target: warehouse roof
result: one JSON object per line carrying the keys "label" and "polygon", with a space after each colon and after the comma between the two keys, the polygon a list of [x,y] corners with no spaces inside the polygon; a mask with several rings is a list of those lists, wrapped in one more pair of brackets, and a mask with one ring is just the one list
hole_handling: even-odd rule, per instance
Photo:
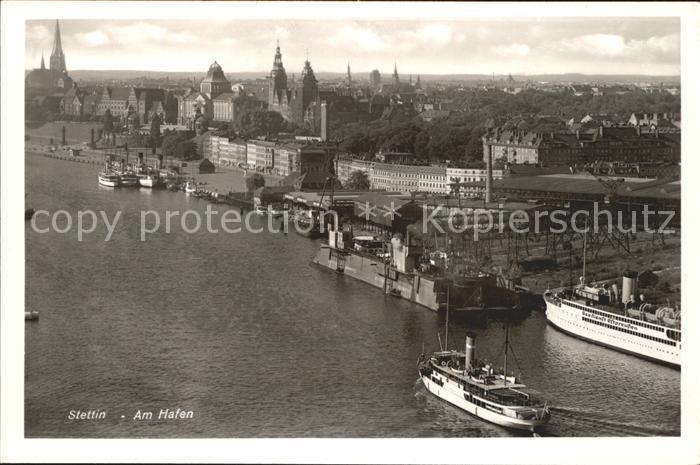
{"label": "warehouse roof", "polygon": [[[493,182],[494,189],[519,190],[554,192],[574,194],[599,195],[603,196],[607,193],[605,188],[598,180],[591,176],[571,175],[559,175],[529,176],[505,178]],[[652,180],[636,178],[621,178],[625,180],[618,187],[618,195],[622,197],[632,197],[667,198],[680,199],[680,180]]]}

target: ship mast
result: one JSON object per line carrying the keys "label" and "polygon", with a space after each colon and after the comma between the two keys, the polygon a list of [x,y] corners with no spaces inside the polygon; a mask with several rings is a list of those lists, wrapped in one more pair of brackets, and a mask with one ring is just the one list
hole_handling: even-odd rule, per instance
{"label": "ship mast", "polygon": [[508,359],[509,337],[509,327],[507,322],[506,321],[505,329],[505,333],[504,356],[504,365],[503,369],[504,381],[504,385],[508,384],[507,383],[507,363]]}
{"label": "ship mast", "polygon": [[582,277],[582,281],[581,286],[585,285],[586,281],[585,282],[586,268],[586,255],[587,255],[586,251],[587,237],[588,227],[588,223],[586,223],[586,228],[584,232],[583,254],[583,262]]}
{"label": "ship mast", "polygon": [[448,349],[448,340],[449,318],[449,295],[450,289],[449,282],[447,288],[446,304],[446,308],[445,329],[445,351],[449,350]]}

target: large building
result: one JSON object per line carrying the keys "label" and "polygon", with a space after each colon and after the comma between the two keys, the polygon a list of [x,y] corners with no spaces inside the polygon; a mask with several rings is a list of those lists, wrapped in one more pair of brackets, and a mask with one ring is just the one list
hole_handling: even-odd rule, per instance
{"label": "large building", "polygon": [[46,91],[53,90],[70,90],[73,86],[73,81],[68,75],[66,65],[65,56],[62,48],[60,31],[58,20],[56,21],[53,48],[50,58],[49,69],[45,67],[44,57],[41,58],[40,68],[32,70],[25,78],[26,89],[38,89]]}
{"label": "large building", "polygon": [[519,164],[541,164],[548,165],[565,164],[569,165],[590,163],[597,161],[614,161],[627,162],[660,161],[676,162],[680,160],[680,144],[678,138],[671,134],[661,134],[657,132],[644,132],[638,127],[601,127],[595,129],[574,132],[553,132],[545,133],[498,129],[490,131],[483,138],[483,159],[486,163],[489,157],[495,162]]}
{"label": "large building", "polygon": [[[150,122],[154,115],[158,115],[161,121],[173,121],[177,112],[177,102],[171,93],[163,89],[155,88],[140,88],[136,87],[122,88],[106,88],[102,90],[100,98],[95,101],[96,115],[104,115],[108,109],[112,115],[124,121],[133,114],[132,119],[136,124],[146,124]],[[83,113],[91,114],[87,107]]]}
{"label": "large building", "polygon": [[322,91],[319,86],[310,62],[307,58],[305,62],[300,79],[289,81],[283,64],[281,50],[278,42],[274,58],[273,66],[267,79],[268,85],[268,109],[280,113],[285,120],[293,122],[299,126],[308,128],[312,133],[317,135],[321,133],[321,109],[323,100],[329,103],[337,97],[336,89]]}
{"label": "large building", "polygon": [[232,92],[231,82],[225,77],[222,67],[215,61],[210,66],[206,76],[200,83],[199,91],[190,88],[186,94],[178,96],[178,123],[193,128],[197,118],[202,117],[210,121],[234,121],[235,101],[238,95]]}
{"label": "large building", "polygon": [[245,140],[232,138],[224,136],[211,135],[210,140],[210,159],[213,163],[224,166],[247,168],[247,145]]}

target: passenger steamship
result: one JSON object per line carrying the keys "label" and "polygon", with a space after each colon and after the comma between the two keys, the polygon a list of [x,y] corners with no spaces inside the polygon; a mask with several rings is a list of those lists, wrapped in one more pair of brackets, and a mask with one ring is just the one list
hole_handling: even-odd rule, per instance
{"label": "passenger steamship", "polygon": [[[479,418],[504,427],[535,432],[549,421],[550,415],[546,402],[542,402],[535,391],[529,390],[526,385],[519,383],[515,376],[507,376],[505,364],[502,374],[495,374],[492,366],[477,363],[475,359],[475,336],[469,333],[466,338],[466,347],[464,353],[452,350],[436,352],[429,358],[421,354],[418,364],[420,377],[427,390],[438,397]],[[506,329],[506,356],[508,350],[507,333]]]}
{"label": "passenger steamship", "polygon": [[680,310],[669,306],[656,306],[643,300],[636,292],[637,272],[624,272],[622,292],[619,296],[617,285],[586,285],[583,276],[579,285],[545,292],[546,318],[554,326],[567,333],[591,342],[667,365],[680,368],[681,338]]}

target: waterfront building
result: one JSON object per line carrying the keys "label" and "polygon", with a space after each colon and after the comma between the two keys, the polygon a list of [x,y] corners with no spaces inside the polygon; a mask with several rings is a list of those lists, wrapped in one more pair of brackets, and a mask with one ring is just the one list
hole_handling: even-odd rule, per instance
{"label": "waterfront building", "polygon": [[598,161],[622,161],[629,162],[652,161],[680,161],[680,142],[669,134],[662,134],[658,131],[651,132],[643,132],[640,127],[602,127],[573,133],[565,132],[556,132],[544,133],[520,130],[503,130],[499,128],[486,134],[482,139],[483,145],[484,163],[490,156],[493,161],[521,164],[582,164]]}
{"label": "waterfront building", "polygon": [[284,176],[288,176],[293,173],[299,171],[300,155],[301,149],[303,148],[303,144],[297,143],[283,143],[278,145],[275,154],[275,168],[274,170],[277,175]]}
{"label": "waterfront building", "polygon": [[418,191],[421,192],[436,194],[445,194],[447,184],[446,179],[446,168],[443,166],[421,166],[419,172],[419,186]]}
{"label": "waterfront building", "polygon": [[408,152],[384,152],[380,150],[376,155],[377,160],[384,163],[391,163],[404,164],[411,163],[415,161],[415,154]]}
{"label": "waterfront building", "polygon": [[68,75],[66,65],[65,56],[62,47],[60,30],[58,20],[56,20],[53,46],[50,58],[49,69],[46,68],[43,55],[42,56],[39,68],[31,71],[25,78],[26,89],[49,91],[70,90],[73,86],[73,81]]}
{"label": "waterfront building", "polygon": [[339,158],[336,164],[336,174],[337,178],[343,185],[348,182],[351,174],[355,171],[361,171],[369,174],[370,169],[373,163],[369,161],[357,159],[346,155]]}
{"label": "waterfront building", "polygon": [[418,192],[420,189],[420,175],[422,166],[381,163],[374,163],[369,173],[370,183],[372,189],[403,192]]}
{"label": "waterfront building", "polygon": [[241,139],[235,139],[223,138],[220,139],[218,161],[220,165],[239,167],[246,167],[248,162],[247,159],[247,145],[245,141]]}
{"label": "waterfront building", "polygon": [[[458,194],[463,197],[480,197],[484,193],[487,175],[487,170],[478,168],[466,168],[446,167],[446,180],[444,194],[460,193]],[[502,179],[505,171],[501,169],[492,169],[492,179]]]}
{"label": "waterfront building", "polygon": [[262,172],[271,173],[274,168],[274,164],[276,143],[272,141],[254,140],[249,140],[247,143],[247,155],[248,165],[257,171]]}

